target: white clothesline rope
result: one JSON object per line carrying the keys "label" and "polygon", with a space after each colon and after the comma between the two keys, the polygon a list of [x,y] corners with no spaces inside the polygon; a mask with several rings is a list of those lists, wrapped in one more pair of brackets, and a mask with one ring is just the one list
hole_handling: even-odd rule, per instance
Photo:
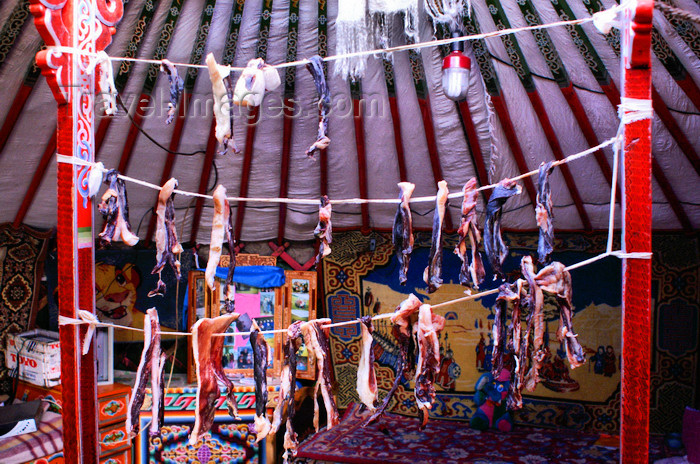
{"label": "white clothesline rope", "polygon": [[[234,197],[226,197],[231,202],[272,203],[300,204],[319,205],[319,199],[287,198]],[[552,163],[552,167],[580,159],[608,146],[612,145],[621,140],[621,134],[596,146],[569,156],[561,160]],[[330,199],[331,204],[399,204],[400,200],[396,198],[386,199],[372,199],[351,198],[347,199]],[[100,169],[104,172],[111,171],[98,163],[90,162],[73,157],[59,154],[56,162]],[[156,190],[161,190],[163,187],[138,179],[120,174],[117,177],[126,181],[134,183]],[[176,189],[172,192],[182,195],[210,199],[214,196]],[[410,203],[435,202],[436,195],[416,197],[410,199]],[[538,174],[539,168],[509,179],[515,181]],[[481,191],[495,188],[499,183],[479,187],[476,191]],[[462,191],[449,194],[447,198],[462,198]]]}
{"label": "white clothesline rope", "polygon": [[[619,250],[617,251],[605,252],[586,260],[570,265],[565,268],[568,271],[580,268],[605,258],[612,256],[622,259],[652,259],[652,252],[626,252]],[[95,327],[110,327],[140,332],[144,332],[144,329],[119,325],[111,323],[95,322],[93,318],[86,316],[83,311],[79,311],[78,318],[72,318],[64,316],[59,316],[59,326],[68,325],[81,325],[85,324]],[[496,288],[463,297],[431,305],[433,309],[480,298],[497,293],[500,289]],[[361,322],[360,318],[352,320],[322,325],[323,328],[330,328],[356,324]],[[249,331],[247,332],[229,332],[214,334],[211,336],[218,337],[250,336],[253,333]],[[156,331],[162,336],[191,336],[191,332]],[[288,332],[286,328],[280,329],[260,331],[258,333],[262,335],[280,334]],[[372,320],[391,318],[395,313],[392,312],[373,316]]]}
{"label": "white clothesline rope", "polygon": [[[460,42],[498,37],[513,34],[520,32],[546,29],[555,27],[579,25],[612,15],[626,8],[626,3],[596,13],[590,17],[515,28],[506,29],[472,35],[428,41],[372,50],[340,54],[321,58],[327,62],[334,61],[342,59],[396,52],[408,50],[414,50],[445,45]],[[97,58],[97,53],[89,52],[72,47],[58,46],[51,46],[46,49],[61,53],[69,53]],[[110,56],[109,61],[121,61],[138,62],[161,65],[164,60],[124,57],[115,57]],[[307,59],[293,61],[272,65],[277,69],[305,65],[311,62]],[[207,69],[207,65],[189,63],[171,62],[174,66],[202,69]],[[229,70],[240,71],[246,68],[240,67],[228,66]]]}

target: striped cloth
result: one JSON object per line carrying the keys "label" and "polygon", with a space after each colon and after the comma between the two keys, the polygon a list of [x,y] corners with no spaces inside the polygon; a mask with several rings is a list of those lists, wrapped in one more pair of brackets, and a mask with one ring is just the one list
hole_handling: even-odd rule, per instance
{"label": "striped cloth", "polygon": [[7,464],[17,464],[24,463],[59,452],[63,449],[62,432],[62,419],[61,415],[49,411],[45,411],[42,416],[40,425],[37,431],[8,438],[0,439],[0,463]]}

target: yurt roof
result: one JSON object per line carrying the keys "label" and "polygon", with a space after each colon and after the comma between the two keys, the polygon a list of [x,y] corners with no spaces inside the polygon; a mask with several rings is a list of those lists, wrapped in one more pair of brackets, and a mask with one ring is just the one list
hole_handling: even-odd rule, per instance
{"label": "yurt roof", "polygon": [[[616,105],[621,94],[619,33],[600,34],[591,23],[532,31],[468,42],[465,53],[473,59],[467,102],[456,103],[445,97],[441,86],[443,47],[368,57],[365,75],[353,84],[334,73],[337,62],[326,64],[332,102],[327,153],[309,159],[304,152],[315,140],[318,126],[317,90],[305,66],[281,68],[282,86],[266,94],[256,124],[247,123],[249,109],[243,109],[235,116],[235,138],[242,153],[220,156],[212,132],[212,86],[206,69],[179,67],[189,105],[183,118],[167,126],[168,81],[155,64],[113,61],[117,88],[133,119],[122,110],[115,116],[95,115],[96,160],[126,175],[158,185],[171,176],[178,178],[180,190],[207,193],[220,182],[231,196],[317,200],[324,193],[332,199],[358,198],[391,199],[398,197],[397,183],[404,180],[417,184],[414,196],[435,195],[437,180],[446,179],[450,192],[458,192],[472,176],[484,185],[534,169],[546,162],[580,152],[616,136],[619,122]],[[336,53],[337,1],[227,0],[129,0],[107,53],[112,56],[202,64],[210,51],[220,63],[242,66],[261,55],[271,64]],[[33,59],[42,44],[25,1],[0,3],[0,122],[0,221],[16,221],[43,228],[56,226],[56,101]],[[653,56],[653,229],[658,230],[691,230],[700,227],[699,151],[700,147],[700,34],[697,25],[667,12],[654,11]],[[613,145],[554,170],[551,177],[555,229],[580,231],[607,229]],[[472,20],[466,22],[468,34],[592,16],[595,11],[618,5],[612,0],[485,0],[472,3]],[[318,217],[316,204],[232,203],[239,238],[244,241],[276,239],[281,234],[286,240],[310,240]],[[396,204],[339,204],[333,208],[333,228],[391,229]],[[175,203],[182,241],[209,242],[212,202],[178,194]],[[523,193],[507,202],[502,227],[517,230],[535,230],[534,195],[537,177],[523,182]],[[132,227],[143,238],[147,238],[157,191],[127,182]],[[415,227],[430,228],[433,205],[429,202],[413,204]],[[435,31],[426,14],[420,16],[420,41],[432,40]],[[448,230],[460,222],[460,200],[450,200]],[[700,6],[693,0],[674,0],[673,5],[699,16]],[[391,28],[391,43],[406,43],[401,26]],[[286,121],[282,116],[285,99],[294,116]],[[148,100],[141,115],[135,112],[141,99]],[[363,102],[361,111],[353,113],[353,99]],[[169,154],[163,147],[191,156]]]}

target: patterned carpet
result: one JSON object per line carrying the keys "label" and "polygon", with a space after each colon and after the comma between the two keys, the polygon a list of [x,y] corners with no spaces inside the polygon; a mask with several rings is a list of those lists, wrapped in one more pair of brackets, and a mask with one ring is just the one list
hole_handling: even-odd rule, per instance
{"label": "patterned carpet", "polygon": [[[482,432],[471,429],[466,423],[432,419],[424,431],[419,430],[417,419],[389,413],[377,423],[362,429],[361,424],[366,415],[359,412],[357,405],[352,405],[346,412],[340,424],[329,431],[323,431],[309,438],[299,446],[297,464],[329,462],[381,464],[390,463],[432,464],[437,463],[516,464],[542,464],[555,462],[559,464],[611,464],[619,462],[619,449],[594,445],[600,436],[577,432],[525,427],[518,427],[510,433]],[[661,438],[651,440],[650,462],[661,458],[662,448]]]}
{"label": "patterned carpet", "polygon": [[[36,317],[39,281],[43,273],[43,266],[48,244],[48,240],[52,232],[40,232],[23,225],[16,229],[9,223],[0,224],[0,340],[2,344],[0,351],[4,351],[5,336],[9,333],[17,333],[25,331],[33,327]],[[0,358],[0,393],[8,393],[11,388],[11,383],[5,363],[5,357],[4,352]]]}

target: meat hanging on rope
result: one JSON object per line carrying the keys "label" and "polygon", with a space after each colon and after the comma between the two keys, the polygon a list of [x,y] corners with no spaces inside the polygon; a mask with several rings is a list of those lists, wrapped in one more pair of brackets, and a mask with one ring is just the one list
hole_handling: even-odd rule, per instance
{"label": "meat hanging on rope", "polygon": [[162,281],[161,274],[166,263],[170,265],[179,281],[181,276],[180,267],[180,262],[176,256],[184,251],[178,240],[176,231],[175,220],[175,212],[173,201],[175,195],[174,191],[178,186],[178,181],[174,178],[170,178],[163,186],[158,197],[158,204],[156,209],[157,221],[157,225],[155,234],[156,248],[156,265],[150,273],[159,275],[156,289],[149,292],[148,296],[164,295],[166,288],[165,283]]}
{"label": "meat hanging on rope", "polygon": [[554,230],[552,222],[552,209],[551,190],[549,182],[549,176],[553,169],[552,162],[540,164],[538,179],[538,190],[536,200],[536,221],[539,228],[538,251],[538,259],[541,264],[546,265],[551,261],[550,255],[553,251],[554,239]]}
{"label": "meat hanging on rope", "polygon": [[104,229],[98,236],[100,245],[104,246],[115,240],[120,240],[130,246],[136,245],[140,239],[132,232],[129,220],[129,210],[125,182],[119,178],[119,173],[115,170],[109,170],[105,177],[105,183],[108,183],[109,187],[102,196],[101,202],[98,206],[98,210],[102,215],[105,222]]}
{"label": "meat hanging on rope", "polygon": [[502,209],[505,203],[510,197],[521,193],[523,187],[508,179],[504,179],[495,188],[487,204],[486,211],[486,216],[484,228],[484,245],[487,257],[494,273],[497,278],[505,279],[502,269],[502,265],[508,253],[508,248],[504,242],[501,233],[501,225]]}
{"label": "meat hanging on rope", "polygon": [[[480,284],[484,281],[485,275],[485,271],[483,261],[480,253],[478,247],[481,240],[481,236],[477,224],[477,219],[476,208],[478,195],[476,178],[471,178],[465,185],[463,189],[464,198],[462,204],[462,213],[460,226],[458,230],[459,240],[454,252],[458,255],[462,262],[459,277],[461,285],[466,286],[473,285],[474,289],[478,289]],[[467,238],[468,236],[471,248],[471,263],[467,254]]]}
{"label": "meat hanging on rope", "polygon": [[433,293],[443,284],[442,275],[442,235],[444,220],[449,193],[446,180],[438,181],[438,191],[436,197],[436,207],[433,218],[432,234],[429,258],[429,263],[424,272],[423,279],[428,285],[428,293]]}
{"label": "meat hanging on rope", "polygon": [[333,396],[331,379],[330,366],[331,359],[330,346],[328,338],[328,330],[321,326],[330,324],[331,320],[326,318],[314,320],[302,324],[301,329],[307,349],[312,353],[316,363],[317,371],[317,378],[314,393],[314,417],[313,421],[316,432],[319,430],[319,410],[317,400],[319,390],[323,398],[327,416],[327,423],[326,428],[329,430],[340,422],[340,418],[339,413]]}
{"label": "meat hanging on rope", "polygon": [[260,333],[260,329],[256,321],[252,321],[250,340],[253,356],[253,370],[255,385],[256,410],[254,422],[256,437],[256,443],[260,441],[267,436],[271,428],[271,424],[266,415],[266,409],[268,400],[267,375],[269,348],[264,336]]}
{"label": "meat hanging on rope", "polygon": [[152,417],[149,435],[154,436],[159,435],[164,415],[163,388],[163,373],[165,361],[165,356],[161,354],[159,317],[156,308],[149,308],[144,319],[144,346],[136,374],[135,382],[127,409],[126,430],[128,437],[132,438],[138,435],[140,427],[139,420],[139,414],[145,399],[147,385],[150,377],[152,400]]}
{"label": "meat hanging on rope", "polygon": [[177,69],[173,63],[166,59],[162,59],[160,67],[160,71],[166,73],[169,83],[170,100],[168,104],[168,116],[166,120],[166,124],[171,124],[174,119],[176,112],[176,108],[179,101],[180,95],[184,88],[184,82],[179,76]]}
{"label": "meat hanging on rope", "polygon": [[232,234],[233,228],[229,202],[226,197],[226,188],[222,185],[218,185],[213,194],[214,208],[211,235],[209,256],[205,273],[205,281],[211,290],[215,291],[215,283],[216,271],[220,261],[224,238],[227,240],[229,250],[230,258],[228,271],[224,287],[224,304],[226,311],[230,313],[234,311],[235,287],[233,280],[236,262],[235,243]]}
{"label": "meat hanging on rope", "polygon": [[412,326],[417,319],[417,315],[421,302],[414,294],[410,294],[395,310],[394,315],[390,318],[393,325],[392,332],[397,341],[399,350],[399,354],[394,382],[390,390],[384,398],[381,404],[371,416],[364,422],[363,426],[370,424],[382,416],[387,408],[400,384],[408,366],[413,332]]}
{"label": "meat hanging on rope", "polygon": [[544,317],[544,296],[542,290],[536,280],[534,266],[531,256],[524,256],[521,261],[521,271],[523,276],[528,284],[528,292],[525,298],[526,304],[530,311],[528,318],[528,332],[532,331],[533,340],[532,345],[531,363],[530,368],[526,376],[524,387],[529,391],[533,391],[540,380],[539,375],[539,371],[547,353],[543,347],[544,341],[545,326]]}
{"label": "meat hanging on rope", "polygon": [[284,349],[284,362],[281,373],[281,382],[278,394],[278,403],[273,414],[273,418],[270,433],[276,433],[286,415],[286,429],[283,444],[285,450],[283,457],[285,463],[294,458],[296,453],[298,442],[297,435],[293,427],[293,418],[295,414],[295,404],[294,400],[296,383],[297,351],[301,345],[301,329],[302,321],[296,321],[290,325],[287,331],[287,339]]}
{"label": "meat hanging on rope", "polygon": [[400,202],[395,217],[392,230],[392,241],[399,264],[399,283],[404,286],[407,280],[407,275],[409,264],[414,242],[412,227],[412,219],[409,202],[412,194],[415,188],[415,184],[407,182],[401,182],[397,184],[401,191],[399,196]]}
{"label": "meat hanging on rope", "polygon": [[377,383],[374,365],[373,339],[372,335],[373,327],[371,315],[362,316],[360,325],[362,333],[362,342],[361,355],[357,372],[357,389],[358,395],[362,403],[373,413],[376,409],[376,404],[378,397]]}
{"label": "meat hanging on rope", "polygon": [[429,418],[429,414],[436,396],[434,383],[440,370],[440,349],[438,336],[445,326],[445,320],[442,316],[434,314],[429,304],[424,304],[419,307],[418,320],[414,327],[419,349],[419,355],[415,378],[415,387],[414,392],[418,409],[421,429],[425,428]]}
{"label": "meat hanging on rope", "polygon": [[504,357],[507,340],[507,316],[508,302],[518,297],[513,291],[511,285],[506,283],[500,286],[498,295],[496,299],[495,307],[494,322],[492,330],[492,343],[493,347],[492,356],[492,373],[497,379],[504,366]]}
{"label": "meat hanging on rope", "polygon": [[317,140],[306,150],[306,155],[312,158],[318,150],[326,149],[330,145],[330,140],[327,135],[328,131],[328,122],[330,111],[331,98],[324,72],[323,60],[320,56],[317,55],[310,57],[309,62],[306,66],[313,78],[316,89],[319,96],[318,106],[320,114],[320,118],[317,136]]}
{"label": "meat hanging on rope", "polygon": [[316,264],[318,264],[322,258],[324,258],[331,253],[332,233],[332,225],[331,220],[332,206],[328,197],[329,196],[323,195],[320,200],[319,213],[319,221],[314,231],[314,236],[320,240],[319,249],[316,259]]}
{"label": "meat hanging on rope", "polygon": [[235,154],[240,153],[235,141],[232,106],[233,98],[233,84],[231,80],[230,71],[230,67],[218,65],[213,54],[209,53],[206,58],[207,66],[212,84],[212,88],[214,104],[213,108],[216,123],[215,134],[217,140],[224,148],[217,154],[224,155],[231,149]]}
{"label": "meat hanging on rope", "polygon": [[572,320],[573,316],[572,297],[572,282],[570,274],[562,263],[558,262],[554,262],[538,272],[534,279],[541,289],[555,296],[560,313],[559,327],[557,333],[558,340],[565,346],[568,360],[572,369],[576,368],[585,362],[585,356],[583,349],[578,340],[578,335],[574,332]]}
{"label": "meat hanging on rope", "polygon": [[523,347],[523,343],[521,317],[521,299],[523,280],[519,278],[511,287],[508,293],[503,296],[512,302],[512,308],[511,323],[509,329],[510,337],[506,346],[512,354],[514,362],[511,371],[511,380],[507,400],[507,406],[509,410],[514,410],[522,408],[522,397],[521,392],[526,366],[525,362],[527,358],[522,354]]}
{"label": "meat hanging on rope", "polygon": [[192,327],[191,331],[192,335],[193,356],[195,361],[197,382],[197,392],[195,410],[195,422],[189,438],[189,445],[194,446],[201,437],[210,430],[214,420],[220,393],[218,382],[223,383],[227,390],[226,398],[229,414],[238,420],[238,414],[233,382],[226,375],[223,370],[222,363],[223,348],[226,337],[216,336],[213,335],[223,333],[239,316],[238,312],[211,318],[199,319]]}

